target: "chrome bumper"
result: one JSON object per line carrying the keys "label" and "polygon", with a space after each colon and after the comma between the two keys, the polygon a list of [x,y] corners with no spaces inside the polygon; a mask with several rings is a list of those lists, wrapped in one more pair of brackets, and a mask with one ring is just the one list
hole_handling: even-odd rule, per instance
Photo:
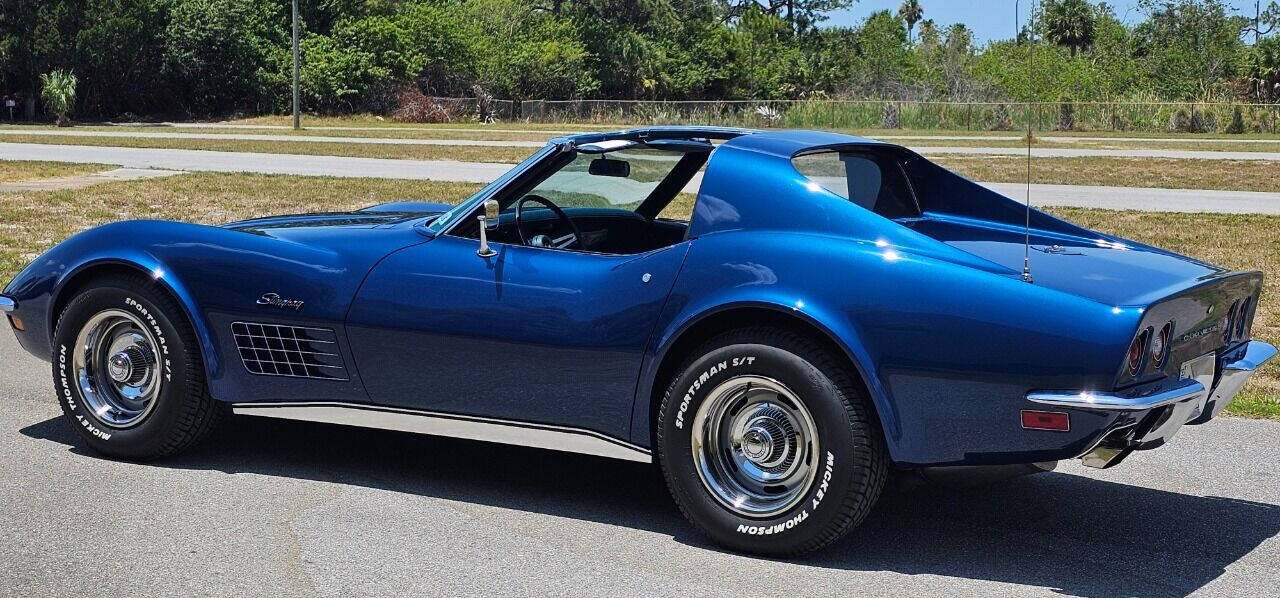
{"label": "chrome bumper", "polygon": [[0,295],[0,313],[9,313],[15,311],[17,307],[16,301],[11,298],[4,295]]}
{"label": "chrome bumper", "polygon": [[1103,434],[1096,443],[1079,456],[1086,466],[1102,468],[1113,466],[1134,450],[1155,448],[1164,444],[1184,425],[1204,423],[1216,416],[1234,399],[1252,374],[1277,354],[1276,347],[1257,340],[1248,342],[1243,354],[1232,361],[1223,364],[1221,376],[1215,374],[1212,358],[1207,361],[1204,368],[1192,371],[1192,378],[1182,379],[1177,387],[1143,396],[1129,396],[1119,393],[1102,393],[1075,391],[1031,392],[1026,396],[1029,401],[1048,406],[1131,414],[1130,421]]}

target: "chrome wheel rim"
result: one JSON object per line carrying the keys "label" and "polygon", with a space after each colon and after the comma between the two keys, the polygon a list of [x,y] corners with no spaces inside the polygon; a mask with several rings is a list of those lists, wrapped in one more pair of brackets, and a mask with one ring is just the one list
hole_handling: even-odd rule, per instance
{"label": "chrome wheel rim", "polygon": [[112,309],[96,314],[83,326],[77,338],[73,361],[74,371],[85,403],[96,419],[105,425],[115,428],[128,428],[140,422],[153,410],[163,386],[163,377],[157,364],[157,344],[151,331],[134,315],[124,311]]}
{"label": "chrome wheel rim", "polygon": [[723,382],[712,390],[696,412],[692,429],[692,451],[697,470],[706,489],[720,504],[739,515],[762,518],[785,512],[802,500],[812,484],[817,470],[815,456],[819,451],[817,430],[811,415],[795,393],[776,380],[758,376],[738,376]]}

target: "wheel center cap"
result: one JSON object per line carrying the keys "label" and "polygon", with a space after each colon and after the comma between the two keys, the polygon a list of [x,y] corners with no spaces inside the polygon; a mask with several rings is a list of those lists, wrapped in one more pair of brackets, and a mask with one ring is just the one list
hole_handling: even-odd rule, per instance
{"label": "wheel center cap", "polygon": [[137,386],[145,379],[148,373],[149,364],[148,353],[136,346],[131,346],[112,355],[108,360],[107,367],[109,376],[117,383]]}
{"label": "wheel center cap", "polygon": [[133,364],[131,358],[126,352],[122,351],[113,355],[109,360],[108,366],[109,374],[114,381],[124,383],[130,379],[133,368]]}
{"label": "wheel center cap", "polygon": [[745,456],[752,461],[758,463],[767,461],[773,452],[773,447],[774,443],[771,435],[766,429],[755,427],[748,430],[743,436],[742,449]]}

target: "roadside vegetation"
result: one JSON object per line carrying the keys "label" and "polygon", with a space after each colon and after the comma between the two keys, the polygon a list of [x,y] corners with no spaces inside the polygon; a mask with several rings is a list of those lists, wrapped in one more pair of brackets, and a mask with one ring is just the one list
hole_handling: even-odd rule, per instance
{"label": "roadside vegetation", "polygon": [[[1019,129],[1011,102],[1045,102],[1042,118],[1051,128],[1244,132],[1275,125],[1275,112],[1212,108],[1208,102],[1275,103],[1280,96],[1280,7],[1264,1],[1258,15],[1240,13],[1223,0],[1141,0],[1134,15],[1119,15],[1108,4],[1077,0],[1034,1],[1036,18],[1006,38],[978,44],[966,24],[934,21],[929,0],[905,2],[896,10],[875,11],[853,26],[822,26],[833,11],[854,7],[857,0],[330,0],[302,3],[302,104],[305,111],[326,114],[371,112],[406,121],[508,120],[521,100],[793,100],[797,106],[746,105],[732,117],[795,127],[851,127],[883,123],[886,127]],[[73,112],[81,118],[115,117],[122,114],[197,116],[282,113],[290,107],[290,3],[282,0],[48,0],[0,4],[0,92],[37,97],[40,75],[62,70],[81,78]],[[632,109],[620,104],[582,112],[580,105],[542,106],[539,111],[594,121],[627,114],[629,122],[716,121],[716,108],[679,109],[654,103]],[[913,111],[892,102],[917,101],[990,102],[979,109]],[[823,99],[875,99],[840,116]],[[1095,101],[1123,101],[1135,108],[1116,111],[1092,108]],[[1147,110],[1136,106],[1158,100],[1184,105]],[[440,101],[440,96],[474,98],[466,105]]]}
{"label": "roadside vegetation", "polygon": [[[0,281],[10,280],[20,268],[52,245],[79,231],[108,222],[142,218],[170,219],[210,224],[279,213],[354,209],[385,202],[415,200],[454,203],[472,195],[481,185],[419,181],[243,174],[197,173],[167,178],[107,183],[74,190],[36,192],[0,193]],[[1263,270],[1266,276],[1266,285],[1254,329],[1256,336],[1273,343],[1280,342],[1280,230],[1280,217],[1255,215],[1181,214],[1112,211],[1071,208],[1051,208],[1051,212],[1088,227],[1177,251],[1229,268]],[[1280,364],[1271,363],[1250,384],[1229,409],[1229,413],[1251,417],[1280,418]],[[685,194],[671,215],[691,207],[693,196]]]}

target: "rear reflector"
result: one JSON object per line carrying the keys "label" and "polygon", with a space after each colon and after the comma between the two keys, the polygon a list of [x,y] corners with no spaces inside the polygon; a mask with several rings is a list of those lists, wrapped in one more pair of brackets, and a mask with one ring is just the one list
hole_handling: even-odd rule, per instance
{"label": "rear reflector", "polygon": [[1021,424],[1024,429],[1058,431],[1069,431],[1070,427],[1069,420],[1069,414],[1064,412],[1051,412],[1028,410],[1021,410]]}
{"label": "rear reflector", "polygon": [[16,315],[10,314],[8,318],[13,328],[19,331],[24,331],[24,322],[18,317]]}

